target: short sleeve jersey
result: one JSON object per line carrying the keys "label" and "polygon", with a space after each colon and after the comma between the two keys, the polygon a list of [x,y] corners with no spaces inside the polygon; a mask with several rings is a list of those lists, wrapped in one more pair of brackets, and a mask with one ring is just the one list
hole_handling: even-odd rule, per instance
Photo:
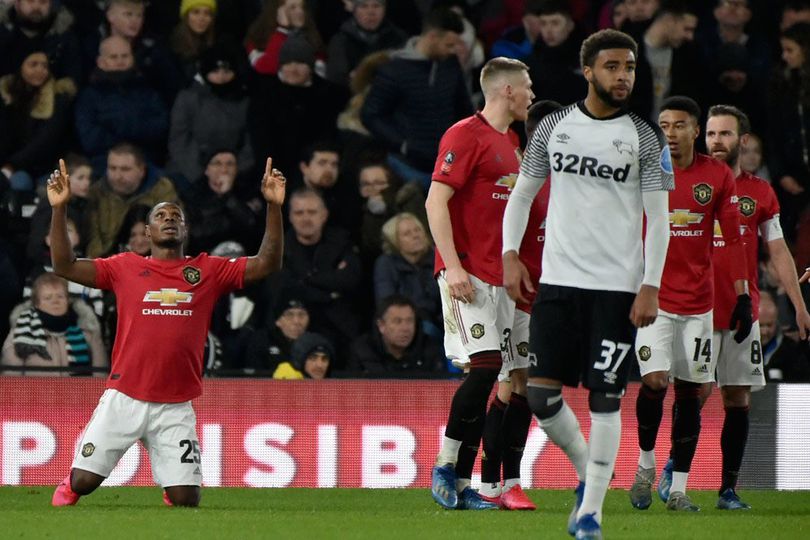
{"label": "short sleeve jersey", "polygon": [[521,167],[521,174],[530,181],[541,182],[551,174],[550,199],[547,218],[546,239],[543,251],[541,283],[595,290],[607,290],[637,293],[642,282],[644,265],[642,243],[643,191],[665,190],[670,191],[674,188],[673,172],[669,150],[659,127],[630,112],[620,112],[613,116],[599,119],[592,116],[581,102],[544,117],[538,126]]}
{"label": "short sleeve jersey", "polygon": [[[708,312],[713,309],[714,274],[712,264],[712,245],[715,219],[724,225],[723,230],[738,237],[739,219],[735,183],[731,169],[724,163],[705,155],[695,154],[692,164],[684,169],[675,169],[676,189],[670,193],[669,204],[670,240],[659,295],[659,307],[666,312],[682,315],[694,315]],[[736,279],[744,279],[744,272],[739,271]]]}
{"label": "short sleeve jersey", "polygon": [[206,254],[174,260],[160,260],[124,252],[113,257],[94,260],[97,287],[111,290],[116,294],[118,312],[117,333],[112,355],[111,373],[106,388],[113,388],[133,398],[148,402],[173,403],[189,401],[202,393],[203,350],[214,306],[222,294],[243,286],[247,258],[227,259]]}
{"label": "short sleeve jersey", "polygon": [[[740,222],[740,230],[746,254],[746,265],[745,274],[748,280],[749,290],[752,301],[754,320],[758,319],[760,294],[758,287],[758,252],[760,235],[766,243],[783,237],[779,221],[779,206],[774,190],[767,181],[743,171],[736,179],[736,189],[739,202]],[[739,270],[739,262],[732,255],[723,238],[721,224],[715,223],[714,252],[713,257],[715,280],[714,326],[716,330],[728,330],[732,313],[737,299],[733,284],[728,276]]]}
{"label": "short sleeve jersey", "polygon": [[[533,201],[519,253],[520,260],[526,266],[533,284],[538,284],[542,271],[542,253],[545,240],[546,217],[548,208],[550,187],[548,180],[541,188]],[[516,308],[531,314],[531,306],[536,296],[537,287],[533,294],[524,291],[528,304],[516,304]]]}
{"label": "short sleeve jersey", "polygon": [[[502,286],[502,271],[501,248],[502,244],[501,225],[509,194],[516,181],[522,155],[517,134],[510,130],[503,134],[492,127],[481,114],[477,113],[451,126],[441,140],[432,180],[452,187],[455,191],[448,203],[455,247],[462,265],[467,272],[492,285]],[[446,267],[440,254],[436,249],[435,268],[436,275]]]}

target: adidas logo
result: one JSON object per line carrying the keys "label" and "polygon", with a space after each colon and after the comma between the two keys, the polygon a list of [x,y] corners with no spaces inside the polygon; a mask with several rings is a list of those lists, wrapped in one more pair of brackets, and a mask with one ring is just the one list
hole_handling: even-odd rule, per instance
{"label": "adidas logo", "polygon": [[762,374],[761,370],[757,367],[755,367],[751,374],[754,375],[760,375]]}
{"label": "adidas logo", "polygon": [[706,364],[702,364],[697,370],[697,372],[704,373],[708,373],[708,368]]}

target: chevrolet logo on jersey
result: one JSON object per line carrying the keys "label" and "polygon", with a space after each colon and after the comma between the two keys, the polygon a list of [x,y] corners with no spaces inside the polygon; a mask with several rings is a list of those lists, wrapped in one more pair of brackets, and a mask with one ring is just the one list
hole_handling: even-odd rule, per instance
{"label": "chevrolet logo on jersey", "polygon": [[686,209],[676,209],[669,213],[670,224],[674,227],[687,227],[693,224],[700,224],[704,217],[704,213],[693,213]]}
{"label": "chevrolet logo on jersey", "polygon": [[500,177],[497,181],[495,185],[500,186],[507,187],[511,191],[514,187],[516,183],[518,174],[513,173],[508,175]]}
{"label": "chevrolet logo on jersey", "polygon": [[162,306],[177,306],[182,303],[191,303],[193,295],[193,293],[180,292],[175,288],[163,288],[159,291],[148,291],[145,295],[143,301],[146,302],[158,302]]}

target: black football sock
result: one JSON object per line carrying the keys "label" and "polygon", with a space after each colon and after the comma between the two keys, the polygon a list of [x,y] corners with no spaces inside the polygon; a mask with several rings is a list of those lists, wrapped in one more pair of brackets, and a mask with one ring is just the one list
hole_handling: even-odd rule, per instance
{"label": "black football sock", "polygon": [[636,402],[636,412],[638,428],[638,438],[640,450],[649,451],[654,450],[659,429],[663,414],[663,404],[667,391],[667,387],[660,390],[655,390],[642,383]]}
{"label": "black football sock", "polygon": [[483,450],[481,458],[481,480],[482,484],[495,484],[500,482],[500,472],[503,442],[503,435],[502,431],[504,418],[507,407],[496,395],[490,405],[485,421],[483,435]]}
{"label": "black football sock", "polygon": [[749,407],[726,407],[721,437],[722,465],[722,477],[720,494],[728,488],[735,489],[747,441],[749,429]]}
{"label": "black football sock", "polygon": [[503,430],[504,445],[503,450],[503,480],[520,479],[520,467],[532,417],[527,398],[515,393],[511,393],[510,402],[504,417]]}

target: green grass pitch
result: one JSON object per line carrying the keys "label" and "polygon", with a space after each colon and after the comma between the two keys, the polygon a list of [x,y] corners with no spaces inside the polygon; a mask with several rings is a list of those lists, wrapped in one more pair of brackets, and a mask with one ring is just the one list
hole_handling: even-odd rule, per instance
{"label": "green grass pitch", "polygon": [[[50,508],[52,487],[2,487],[0,491],[0,539],[76,538],[81,540],[131,538],[155,539],[328,538],[366,538],[418,540],[455,538],[503,540],[507,539],[566,538],[565,525],[573,498],[569,491],[529,490],[530,497],[539,505],[536,512],[466,512],[441,510],[431,499],[428,490],[298,489],[258,489],[204,488],[202,506],[196,509],[163,507],[159,488],[103,488],[82,499],[76,507]],[[692,499],[703,508],[699,514],[678,514],[667,512],[658,499],[648,511],[632,510],[625,491],[611,490],[606,499],[604,526],[605,538],[662,539],[810,539],[810,492],[743,491],[743,498],[755,508],[747,512],[722,512],[715,509],[716,495],[712,492],[691,492]]]}

